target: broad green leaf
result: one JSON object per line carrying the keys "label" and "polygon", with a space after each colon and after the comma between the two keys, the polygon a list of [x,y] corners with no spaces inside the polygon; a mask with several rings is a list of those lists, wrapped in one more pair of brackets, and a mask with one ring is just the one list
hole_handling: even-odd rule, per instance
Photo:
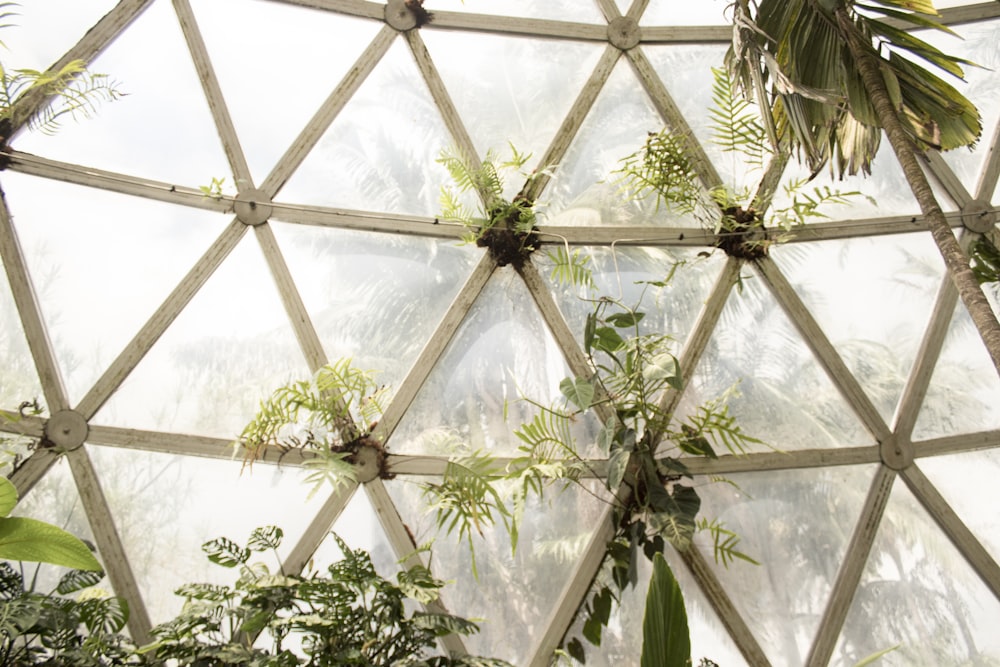
{"label": "broad green leaf", "polygon": [[607,486],[612,491],[618,488],[624,477],[629,459],[630,452],[623,449],[616,449],[611,455],[608,462],[608,469]]}
{"label": "broad green leaf", "polygon": [[617,423],[614,417],[609,417],[607,421],[598,434],[597,439],[597,444],[601,452],[606,455],[609,453],[617,431]]}
{"label": "broad green leaf", "polygon": [[624,341],[620,335],[614,328],[608,327],[597,327],[594,335],[593,347],[603,352],[612,353],[618,351],[625,345]]}
{"label": "broad green leaf", "polygon": [[18,500],[18,493],[16,487],[5,477],[0,477],[0,517],[7,517],[15,506]]}
{"label": "broad green leaf", "polygon": [[595,392],[595,388],[587,379],[579,378],[565,378],[560,384],[560,391],[571,403],[581,410],[586,410],[592,403]]}
{"label": "broad green leaf", "polygon": [[618,328],[631,328],[638,324],[644,317],[646,313],[627,311],[629,312],[613,313],[605,318],[606,322]]}
{"label": "broad green leaf", "polygon": [[584,347],[585,353],[589,355],[591,353],[596,334],[597,314],[592,312],[587,315],[584,332]]}
{"label": "broad green leaf", "polygon": [[581,663],[584,663],[586,658],[584,649],[582,644],[578,638],[573,638],[566,646],[567,653],[574,659]]}
{"label": "broad green leaf", "polygon": [[647,594],[645,613],[643,621],[643,641],[640,665],[644,667],[688,667],[691,663],[690,637],[683,597],[679,586],[663,556],[658,553],[653,558],[653,572]]}
{"label": "broad green leaf", "polygon": [[112,634],[120,632],[127,622],[129,615],[129,608],[127,603],[123,598],[112,597],[108,598],[91,598],[80,603],[80,613],[81,619],[90,633],[95,634]]}
{"label": "broad green leaf", "polygon": [[0,558],[15,560],[49,563],[81,570],[100,570],[101,566],[89,549],[80,539],[65,531],[48,523],[25,517],[5,517],[0,520]]}
{"label": "broad green leaf", "polygon": [[659,380],[664,380],[671,386],[678,390],[683,389],[683,380],[678,361],[672,354],[663,352],[655,355],[647,361],[643,366],[642,371],[643,378],[647,383]]}

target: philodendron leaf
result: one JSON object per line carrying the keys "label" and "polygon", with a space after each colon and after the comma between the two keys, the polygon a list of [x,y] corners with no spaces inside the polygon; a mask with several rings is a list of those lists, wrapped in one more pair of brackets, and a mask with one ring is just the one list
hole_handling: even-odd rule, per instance
{"label": "philodendron leaf", "polygon": [[691,651],[689,630],[683,598],[680,588],[661,553],[656,553],[653,560],[653,572],[647,594],[645,613],[643,621],[643,642],[640,667],[688,667],[691,663]]}
{"label": "philodendron leaf", "polygon": [[100,564],[84,543],[78,538],[56,526],[27,517],[5,517],[0,520],[0,558],[14,560],[50,563],[80,570],[98,570],[102,569]]}
{"label": "philodendron leaf", "polygon": [[0,517],[7,517],[13,509],[18,500],[18,493],[16,487],[5,477],[0,477]]}
{"label": "philodendron leaf", "polygon": [[560,384],[560,391],[567,399],[580,410],[586,410],[592,404],[595,391],[594,386],[584,378],[565,378]]}

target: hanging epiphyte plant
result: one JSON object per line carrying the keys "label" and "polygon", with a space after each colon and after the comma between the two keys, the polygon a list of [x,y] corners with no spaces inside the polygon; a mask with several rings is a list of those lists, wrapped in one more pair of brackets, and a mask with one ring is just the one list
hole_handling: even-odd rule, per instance
{"label": "hanging epiphyte plant", "polygon": [[[793,227],[825,216],[821,210],[825,205],[849,203],[859,192],[843,192],[824,186],[817,186],[806,192],[807,179],[789,181],[783,186],[789,203],[786,207],[768,208],[746,186],[720,185],[705,189],[684,138],[668,129],[650,133],[641,149],[623,159],[616,175],[626,197],[638,199],[654,196],[656,204],[674,212],[692,216],[718,236],[716,246],[731,256],[750,260],[765,256],[771,244],[782,239],[780,235]],[[713,141],[724,152],[737,153],[750,172],[759,171],[773,154],[759,107],[737,95],[726,70],[713,68],[713,104],[709,110]]]}
{"label": "hanging epiphyte plant", "polygon": [[383,411],[389,389],[375,381],[373,372],[355,368],[349,359],[342,359],[318,369],[311,379],[291,382],[275,390],[269,398],[261,402],[257,413],[244,429],[234,444],[247,465],[262,457],[269,447],[277,448],[281,457],[294,450],[307,454],[302,464],[308,469],[307,480],[314,492],[327,482],[334,488],[357,480],[356,468],[359,452],[373,452],[380,475],[387,476],[384,447],[372,434]]}
{"label": "hanging epiphyte plant", "polygon": [[[443,149],[438,161],[446,167],[454,182],[454,186],[442,186],[440,219],[450,222],[458,222],[467,228],[463,241],[487,248],[500,266],[511,265],[518,269],[539,245],[539,238],[535,232],[536,220],[535,203],[520,193],[510,200],[504,199],[505,175],[515,174],[530,181],[535,175],[523,172],[523,168],[533,155],[520,152],[510,143],[511,157],[503,161],[492,148],[480,164],[457,149]],[[480,202],[474,209],[459,200],[462,193],[472,193],[478,195]]]}

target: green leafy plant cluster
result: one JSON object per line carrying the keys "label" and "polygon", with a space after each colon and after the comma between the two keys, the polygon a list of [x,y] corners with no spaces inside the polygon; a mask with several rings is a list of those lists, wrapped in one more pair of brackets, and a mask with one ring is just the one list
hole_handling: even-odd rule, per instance
{"label": "green leafy plant cluster", "polygon": [[[454,182],[454,187],[444,186],[441,191],[441,220],[463,224],[467,230],[462,240],[487,248],[500,266],[512,265],[519,268],[540,243],[535,231],[536,219],[534,204],[521,192],[511,200],[504,199],[504,174],[513,172],[531,180],[532,176],[521,171],[532,155],[519,152],[511,143],[511,157],[503,162],[492,148],[478,166],[471,157],[453,149],[442,150],[438,162],[446,167]],[[480,198],[480,204],[474,210],[462,202],[460,196],[464,193],[474,193]]]}
{"label": "green leafy plant cluster", "polygon": [[150,661],[176,660],[179,665],[270,667],[302,665],[317,667],[341,665],[381,667],[460,667],[504,667],[508,664],[496,659],[433,654],[437,639],[451,634],[468,635],[479,630],[473,622],[452,615],[408,610],[408,603],[428,603],[437,600],[443,583],[420,565],[399,572],[395,584],[378,575],[367,552],[351,549],[337,534],[333,535],[344,557],[325,570],[298,575],[284,572],[280,564],[274,573],[265,563],[250,561],[255,554],[278,551],[283,535],[281,529],[272,526],[254,529],[245,547],[223,537],[206,543],[203,547],[212,563],[240,570],[235,585],[187,584],[176,592],[186,600],[183,610],[176,618],[153,629],[155,641],[139,650]]}
{"label": "green leafy plant cluster", "polygon": [[[90,72],[83,60],[73,60],[57,70],[9,69],[0,62],[0,142],[5,143],[10,137],[11,129],[25,123],[32,129],[48,134],[55,133],[67,117],[76,119],[93,117],[101,103],[120,99],[124,94],[117,83],[105,74]],[[15,9],[19,3],[0,1],[0,28],[10,27],[9,21],[17,15]],[[31,111],[22,108],[21,103],[31,96],[55,98],[48,104]]]}
{"label": "green leafy plant cluster", "polygon": [[[642,148],[624,159],[616,173],[625,196],[637,199],[653,196],[658,207],[693,216],[718,235],[717,246],[729,255],[750,260],[766,255],[769,246],[780,238],[768,230],[787,231],[793,227],[825,216],[821,209],[827,205],[848,203],[858,192],[843,192],[824,186],[817,186],[806,192],[807,179],[794,180],[783,185],[790,204],[765,211],[765,207],[747,187],[719,185],[706,189],[702,183],[696,164],[690,155],[685,137],[666,129],[649,134]],[[739,154],[743,163],[752,171],[761,169],[774,153],[760,109],[750,101],[739,95],[726,69],[713,68],[712,106],[709,110],[714,143],[724,151]]]}
{"label": "green leafy plant cluster", "polygon": [[384,449],[372,434],[382,413],[388,389],[375,383],[373,372],[355,368],[349,359],[342,359],[319,369],[311,379],[292,382],[279,388],[267,399],[261,402],[258,411],[242,432],[234,447],[243,453],[246,465],[263,456],[269,446],[278,449],[282,456],[293,450],[309,454],[303,464],[308,471],[306,481],[312,486],[313,492],[328,483],[334,488],[357,480],[355,462],[362,448],[368,448],[375,454],[380,470],[384,473]]}
{"label": "green leafy plant cluster", "polygon": [[23,567],[20,572],[9,563],[0,562],[0,665],[63,665],[69,667],[101,667],[115,665],[140,664],[131,640],[121,634],[129,615],[128,606],[122,598],[110,596],[93,587],[105,576],[102,571],[71,570],[63,575],[55,589],[47,593],[35,592],[33,579],[26,588]]}

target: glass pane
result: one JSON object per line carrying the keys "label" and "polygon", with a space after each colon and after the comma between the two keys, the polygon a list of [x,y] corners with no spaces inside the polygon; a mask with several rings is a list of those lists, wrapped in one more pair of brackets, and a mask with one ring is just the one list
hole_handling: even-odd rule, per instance
{"label": "glass pane", "polygon": [[933,522],[903,483],[897,480],[831,664],[848,667],[872,653],[895,646],[900,647],[884,657],[880,664],[895,666],[928,665],[992,664],[1000,659],[1000,641],[995,631],[1000,625],[1000,604]]}
{"label": "glass pane", "polygon": [[664,124],[627,62],[619,60],[547,188],[540,198],[548,207],[541,217],[542,224],[552,225],[692,225],[697,223],[656,206],[653,198],[632,202],[624,198],[616,181],[620,176],[613,172],[621,167],[620,161],[642,148],[649,132],[658,132]]}
{"label": "glass pane", "polygon": [[[523,168],[529,174],[536,166],[593,69],[604,48],[598,44],[491,36],[482,34],[445,31],[428,31],[424,38],[458,111],[461,115],[480,155],[485,156],[488,150],[494,150],[506,160],[510,153],[509,144],[534,157]],[[512,198],[524,184],[524,177],[506,177],[507,199]]]}
{"label": "glass pane", "polygon": [[970,530],[996,560],[1000,560],[1000,515],[996,512],[994,503],[983,501],[996,499],[995,482],[1000,477],[1000,450],[990,449],[946,456],[923,458],[919,461],[920,468],[935,485]]}
{"label": "glass pane", "polygon": [[452,143],[439,112],[404,40],[397,39],[378,65],[360,87],[279,194],[281,201],[434,217],[439,210],[440,187],[450,182],[446,168],[437,162],[441,150]]}
{"label": "glass pane", "polygon": [[960,300],[936,365],[914,429],[913,439],[927,439],[1000,428],[1000,381],[980,336]]}
{"label": "glass pane", "polygon": [[[496,456],[513,455],[522,443],[512,432],[522,423],[530,421],[538,409],[520,398],[526,397],[546,406],[560,397],[559,383],[570,374],[530,295],[513,269],[508,267],[495,272],[390,439],[392,452],[454,455],[483,449]],[[574,428],[582,455],[591,452],[597,427],[591,418],[576,421]]]}
{"label": "glass pane", "polygon": [[[509,539],[503,527],[483,525],[482,535],[472,536],[478,578],[474,576],[469,544],[459,541],[457,535],[438,529],[435,515],[418,510],[422,504],[419,477],[388,482],[387,487],[403,519],[411,529],[418,545],[434,540],[432,569],[436,576],[455,581],[442,594],[443,602],[451,612],[467,618],[482,618],[479,633],[466,639],[468,649],[474,654],[503,658],[515,664],[526,664],[531,650],[543,632],[554,605],[606,504],[594,496],[602,491],[598,483],[590,480],[582,482],[585,486],[570,485],[563,490],[549,489],[542,500],[532,497],[525,509],[516,551],[512,555]],[[509,501],[506,488],[501,491]]]}
{"label": "glass pane", "polygon": [[[561,284],[554,274],[553,252],[563,252],[563,247],[542,255],[536,254],[533,259],[542,274],[547,276],[562,313],[582,347],[587,316],[595,311],[594,299],[608,297],[646,313],[640,325],[642,334],[653,333],[669,335],[676,343],[675,352],[679,353],[725,261],[722,253],[715,253],[708,257],[699,257],[696,250],[625,246],[614,249],[587,246],[578,250],[592,273],[595,290]],[[652,287],[648,282],[665,281],[672,271],[672,276],[665,288]]]}
{"label": "glass pane", "polygon": [[[90,449],[98,475],[126,552],[154,624],[173,618],[180,610],[183,600],[172,593],[183,583],[232,583],[238,572],[211,563],[200,546],[206,541],[225,536],[244,547],[253,528],[278,525],[285,531],[278,557],[286,557],[324,500],[322,492],[310,498],[299,469],[259,463],[245,470],[241,461],[206,459],[96,446]],[[276,566],[271,553],[259,557],[274,571]]]}
{"label": "glass pane", "polygon": [[357,367],[376,371],[378,383],[397,386],[467,278],[481,252],[469,245],[461,245],[457,242],[387,234],[375,234],[279,223],[272,225],[287,262],[329,358],[351,357]]}
{"label": "glass pane", "polygon": [[16,12],[16,16],[3,22],[11,24],[0,35],[5,46],[2,59],[5,68],[9,70],[24,68],[43,70],[53,64],[83,37],[89,28],[117,4],[115,0],[93,0],[86,2],[75,0],[46,0],[42,2],[22,2],[6,10]]}
{"label": "glass pane", "polygon": [[3,177],[7,198],[49,333],[71,400],[79,400],[182,278],[223,227],[224,216],[217,214],[9,172]]}
{"label": "glass pane", "polygon": [[21,150],[64,161],[140,176],[191,187],[209,183],[213,177],[229,176],[229,168],[195,70],[171,4],[155,1],[90,67],[91,71],[109,75],[128,96],[113,102],[102,104],[94,118],[63,124],[58,134],[27,133],[17,139],[16,147]]}
{"label": "glass pane", "polygon": [[[703,498],[702,514],[709,522],[716,521],[738,536],[737,550],[758,561],[759,566],[734,558],[727,567],[719,563],[724,554],[716,558],[712,568],[773,665],[795,666],[804,664],[869,489],[875,468],[867,466],[763,472],[727,475],[725,482],[700,485],[699,491]],[[694,539],[708,559],[712,558],[714,543],[710,532],[700,531]]]}
{"label": "glass pane", "polygon": [[886,422],[890,423],[925,332],[944,274],[940,253],[929,234],[863,238],[816,243],[779,245],[772,248],[771,256],[785,274]]}
{"label": "glass pane", "polygon": [[7,272],[3,271],[0,275],[0,366],[3,370],[0,385],[0,409],[14,410],[24,401],[29,401],[36,397],[41,398],[41,388],[7,277]]}
{"label": "glass pane", "polygon": [[240,0],[195,0],[192,4],[208,51],[255,182],[260,184],[319,107],[348,71],[381,27],[380,23],[287,4]]}
{"label": "glass pane", "polygon": [[[387,579],[395,581],[396,572],[400,569],[397,558],[381,526],[366,492],[362,488],[358,488],[331,530],[345,541],[351,549],[362,549],[369,553],[379,575]],[[321,570],[328,565],[341,559],[343,555],[334,539],[328,535],[319,546],[312,559],[314,569]]]}
{"label": "glass pane", "polygon": [[686,389],[677,414],[686,415],[705,402],[729,394],[730,412],[745,432],[765,441],[766,445],[756,445],[757,449],[789,450],[873,444],[872,437],[862,426],[774,298],[757,275],[744,272],[740,285],[734,288],[692,380]]}
{"label": "glass pane", "polygon": [[307,378],[311,376],[254,235],[249,231],[97,415],[100,424],[160,430],[169,430],[228,438],[236,437],[256,411],[260,400],[291,380]]}

